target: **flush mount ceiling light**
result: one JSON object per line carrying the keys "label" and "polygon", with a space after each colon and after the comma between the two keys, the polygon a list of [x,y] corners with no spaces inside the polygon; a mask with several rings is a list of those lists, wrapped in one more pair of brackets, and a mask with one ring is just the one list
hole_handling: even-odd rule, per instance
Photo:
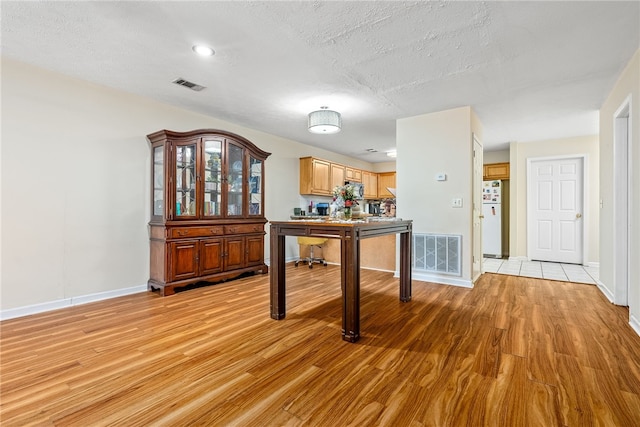
{"label": "flush mount ceiling light", "polygon": [[193,45],[192,50],[196,53],[201,56],[213,56],[216,52],[211,48],[207,46],[203,45]]}
{"label": "flush mount ceiling light", "polygon": [[309,113],[308,118],[308,128],[309,132],[319,134],[331,134],[339,132],[341,129],[342,122],[340,113],[330,110],[326,106],[322,106],[320,110]]}

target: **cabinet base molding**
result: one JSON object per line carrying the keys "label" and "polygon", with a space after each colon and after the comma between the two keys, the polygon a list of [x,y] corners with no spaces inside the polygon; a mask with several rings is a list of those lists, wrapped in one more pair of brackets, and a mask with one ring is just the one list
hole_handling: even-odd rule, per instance
{"label": "cabinet base molding", "polygon": [[149,291],[156,292],[163,296],[173,295],[176,291],[194,284],[202,282],[206,282],[204,285],[225,282],[229,280],[232,280],[250,273],[254,274],[258,273],[267,275],[269,267],[265,264],[244,268],[195,278],[168,283],[161,283],[154,280],[149,280],[147,288]]}

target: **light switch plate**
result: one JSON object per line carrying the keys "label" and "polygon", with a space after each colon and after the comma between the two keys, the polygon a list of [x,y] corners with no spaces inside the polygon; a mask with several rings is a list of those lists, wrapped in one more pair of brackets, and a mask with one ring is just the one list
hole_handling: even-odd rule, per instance
{"label": "light switch plate", "polygon": [[463,199],[461,198],[453,198],[452,201],[452,207],[457,208],[461,208],[463,205]]}

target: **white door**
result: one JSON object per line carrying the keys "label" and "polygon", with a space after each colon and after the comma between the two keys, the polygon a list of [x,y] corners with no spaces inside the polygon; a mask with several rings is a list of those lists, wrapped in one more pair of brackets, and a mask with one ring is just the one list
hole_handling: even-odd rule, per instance
{"label": "white door", "polygon": [[563,158],[561,159],[549,159],[533,160],[529,162],[528,208],[528,236],[529,258],[535,260],[583,264],[583,158]]}
{"label": "white door", "polygon": [[472,274],[472,281],[475,282],[482,273],[482,194],[483,172],[483,153],[482,146],[474,133],[473,138],[473,187],[472,191],[473,205],[472,217],[473,227],[473,251]]}

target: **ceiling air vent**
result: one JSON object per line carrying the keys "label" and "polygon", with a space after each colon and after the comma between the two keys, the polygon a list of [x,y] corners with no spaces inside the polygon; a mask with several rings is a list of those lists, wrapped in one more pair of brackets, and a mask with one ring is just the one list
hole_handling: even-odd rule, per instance
{"label": "ceiling air vent", "polygon": [[176,78],[172,83],[183,86],[192,90],[196,91],[200,91],[204,89],[205,89],[205,87],[186,80],[181,78]]}

